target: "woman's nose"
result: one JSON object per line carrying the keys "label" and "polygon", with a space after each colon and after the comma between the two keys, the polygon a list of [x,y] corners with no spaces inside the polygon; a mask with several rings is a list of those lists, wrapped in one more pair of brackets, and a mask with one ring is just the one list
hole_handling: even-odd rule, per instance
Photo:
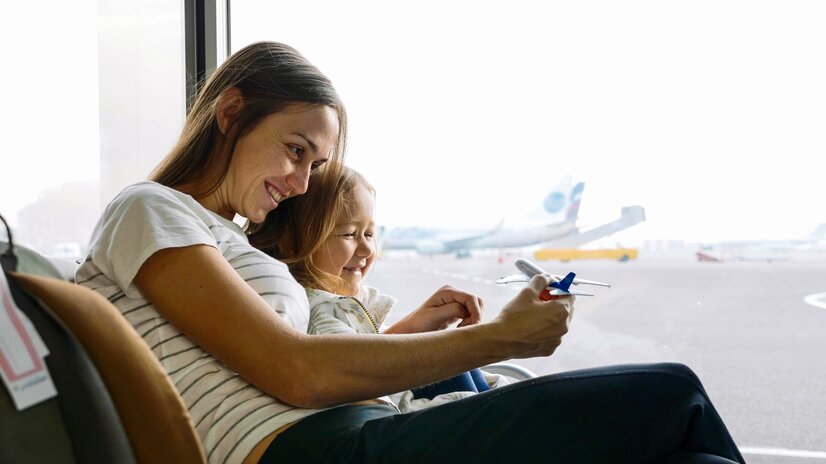
{"label": "woman's nose", "polygon": [[297,169],[289,178],[289,183],[293,191],[293,195],[300,195],[306,193],[308,186],[310,174],[310,166],[306,166]]}

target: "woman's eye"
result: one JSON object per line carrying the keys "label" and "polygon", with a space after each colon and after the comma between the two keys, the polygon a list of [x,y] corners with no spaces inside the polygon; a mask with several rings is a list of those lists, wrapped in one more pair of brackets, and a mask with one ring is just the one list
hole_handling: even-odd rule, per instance
{"label": "woman's eye", "polygon": [[355,237],[356,233],[354,232],[348,232],[350,233],[345,233],[341,234],[342,237],[346,237],[350,238]]}
{"label": "woman's eye", "polygon": [[323,165],[323,162],[315,162],[311,164],[311,171],[314,171],[322,165]]}
{"label": "woman's eye", "polygon": [[289,146],[290,151],[297,157],[300,159],[304,152],[303,148],[299,146]]}

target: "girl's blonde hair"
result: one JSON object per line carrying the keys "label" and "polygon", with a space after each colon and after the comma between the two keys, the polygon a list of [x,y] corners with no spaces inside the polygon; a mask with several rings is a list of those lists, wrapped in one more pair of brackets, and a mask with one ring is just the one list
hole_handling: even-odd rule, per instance
{"label": "girl's blonde hair", "polygon": [[346,283],[340,277],[321,270],[314,261],[313,255],[333,232],[340,217],[349,215],[357,200],[355,193],[356,187],[363,187],[375,196],[375,190],[359,172],[344,166],[337,178],[329,177],[311,179],[306,193],[290,199],[271,212],[257,230],[249,235],[250,244],[287,264],[292,274],[303,287],[325,290],[334,293]]}

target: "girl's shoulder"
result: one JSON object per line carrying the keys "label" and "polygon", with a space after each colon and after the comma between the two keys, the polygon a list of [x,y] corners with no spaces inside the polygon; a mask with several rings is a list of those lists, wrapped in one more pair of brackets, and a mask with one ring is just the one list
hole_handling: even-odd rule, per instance
{"label": "girl's shoulder", "polygon": [[318,289],[304,288],[311,307],[315,306],[322,303],[328,303],[338,301],[342,296]]}
{"label": "girl's shoulder", "polygon": [[378,313],[385,314],[397,303],[397,298],[380,292],[377,288],[363,284],[362,289],[362,301],[366,307],[372,309]]}
{"label": "girl's shoulder", "polygon": [[318,289],[305,289],[310,307],[311,313],[325,313],[336,314],[341,312],[346,313],[356,313],[360,314],[364,305],[359,297],[344,296]]}

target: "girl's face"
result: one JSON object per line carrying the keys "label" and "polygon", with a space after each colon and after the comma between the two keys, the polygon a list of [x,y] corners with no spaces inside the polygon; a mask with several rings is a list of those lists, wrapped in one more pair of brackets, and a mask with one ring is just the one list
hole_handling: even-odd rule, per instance
{"label": "girl's face", "polygon": [[238,139],[226,178],[206,206],[231,221],[235,212],[255,223],[263,222],[268,212],[276,208],[280,202],[290,197],[305,193],[311,172],[325,162],[331,155],[339,130],[338,118],[335,110],[330,107],[293,105],[280,112],[268,115],[255,126]]}
{"label": "girl's face", "polygon": [[336,293],[346,296],[355,296],[359,294],[361,280],[371,266],[376,252],[374,213],[375,202],[373,194],[362,185],[358,185],[351,193],[354,200],[351,205],[350,211],[343,212],[337,220],[333,233],[327,237],[318,250],[312,255],[317,266],[323,271],[343,279],[344,283],[342,288],[336,289]]}

